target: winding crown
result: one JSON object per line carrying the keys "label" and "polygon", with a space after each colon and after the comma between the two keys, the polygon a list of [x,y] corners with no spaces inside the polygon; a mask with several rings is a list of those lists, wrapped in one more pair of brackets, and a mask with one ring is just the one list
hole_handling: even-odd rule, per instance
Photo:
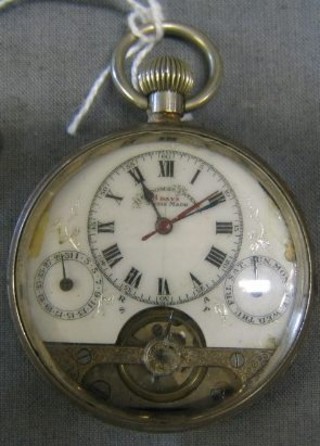
{"label": "winding crown", "polygon": [[148,95],[153,92],[158,91],[173,91],[183,95],[187,94],[193,89],[194,80],[191,72],[188,66],[182,60],[168,56],[162,56],[153,60],[138,76],[138,81],[140,89],[144,94]]}
{"label": "winding crown", "polygon": [[154,113],[162,113],[182,115],[184,111],[184,97],[193,89],[194,79],[188,66],[179,59],[168,56],[162,56],[155,59],[138,74],[138,84],[142,93],[149,97],[149,108]]}

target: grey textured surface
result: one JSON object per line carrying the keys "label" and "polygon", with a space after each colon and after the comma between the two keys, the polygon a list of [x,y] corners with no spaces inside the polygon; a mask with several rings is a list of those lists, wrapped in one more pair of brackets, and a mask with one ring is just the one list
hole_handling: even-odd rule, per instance
{"label": "grey textured surface", "polygon": [[[1,189],[1,263],[0,274],[1,292],[0,315],[0,444],[5,445],[151,445],[306,445],[315,446],[319,444],[320,427],[319,306],[315,304],[307,337],[297,358],[290,370],[254,405],[235,417],[192,432],[160,435],[135,433],[106,425],[76,407],[51,385],[47,384],[29,362],[20,345],[11,322],[5,287],[5,272],[10,240],[15,223],[25,201],[40,179],[55,165],[85,143],[114,130],[136,125],[144,120],[144,114],[125,102],[107,84],[75,138],[66,135],[65,126],[98,72],[105,64],[125,28],[120,3],[100,0],[89,7],[83,2],[25,2],[0,13],[0,77]],[[319,180],[320,171],[319,80],[320,5],[318,0],[224,0],[170,1],[162,1],[167,18],[198,27],[212,38],[220,49],[224,59],[225,73],[223,83],[215,100],[194,114],[196,123],[250,147],[263,158],[287,182],[306,218],[315,252],[316,265],[319,266],[320,193]],[[188,49],[178,44],[179,56],[188,55]]]}

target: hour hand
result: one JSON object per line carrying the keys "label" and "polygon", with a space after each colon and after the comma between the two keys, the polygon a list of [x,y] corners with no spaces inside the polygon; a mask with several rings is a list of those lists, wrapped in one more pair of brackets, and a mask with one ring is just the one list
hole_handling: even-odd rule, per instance
{"label": "hour hand", "polygon": [[162,218],[154,202],[154,194],[145,184],[143,180],[140,184],[141,184],[145,200],[152,205],[153,208],[156,214],[158,219],[160,219]]}
{"label": "hour hand", "polygon": [[143,181],[141,184],[143,191],[144,197],[148,203],[152,204],[153,203],[154,193],[148,188],[147,187],[144,183]]}

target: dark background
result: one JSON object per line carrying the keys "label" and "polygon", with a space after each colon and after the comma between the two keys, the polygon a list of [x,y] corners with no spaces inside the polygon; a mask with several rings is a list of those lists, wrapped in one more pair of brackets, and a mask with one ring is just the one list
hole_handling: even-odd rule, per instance
{"label": "dark background", "polygon": [[[112,49],[125,30],[124,1],[97,1],[90,2],[41,2],[25,1],[0,12],[0,79],[1,187],[0,350],[0,444],[5,445],[156,445],[260,445],[300,445],[315,446],[319,444],[320,425],[319,308],[315,303],[308,333],[296,360],[287,373],[255,404],[235,417],[191,432],[171,434],[150,434],[136,433],[107,425],[76,407],[63,395],[41,377],[28,360],[18,340],[10,316],[5,284],[6,267],[11,236],[23,204],[42,177],[65,157],[76,152],[76,148],[111,131],[137,125],[145,120],[144,113],[127,103],[107,83],[76,137],[66,135],[65,127],[98,73],[109,62]],[[320,10],[319,0],[175,0],[162,1],[166,18],[195,26],[210,36],[218,46],[224,59],[225,72],[223,82],[214,101],[193,114],[195,123],[249,147],[263,158],[287,182],[304,214],[310,233],[317,268],[319,264],[320,194],[319,74]],[[186,57],[197,64],[199,60],[185,45],[173,45],[179,56]]]}

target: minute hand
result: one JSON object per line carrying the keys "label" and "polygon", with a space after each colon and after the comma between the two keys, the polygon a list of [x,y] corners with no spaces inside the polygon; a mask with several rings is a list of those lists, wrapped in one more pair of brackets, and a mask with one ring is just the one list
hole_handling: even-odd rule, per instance
{"label": "minute hand", "polygon": [[[216,191],[205,198],[186,209],[177,215],[175,218],[171,219],[171,223],[174,223],[180,220],[195,214],[214,207],[218,204],[225,201],[225,197],[223,193]],[[209,201],[209,203],[202,207],[201,206],[204,202]]]}
{"label": "minute hand", "polygon": [[[215,206],[220,203],[225,201],[225,197],[223,193],[216,191],[198,202],[189,207],[180,213],[172,219],[163,219],[168,227],[169,225],[170,230],[164,233],[170,233],[173,224],[194,214],[211,208]],[[145,241],[160,231],[156,226],[156,229],[147,234],[142,237],[142,240]],[[203,207],[200,206],[209,200],[209,203]],[[158,220],[161,222],[162,219]]]}

